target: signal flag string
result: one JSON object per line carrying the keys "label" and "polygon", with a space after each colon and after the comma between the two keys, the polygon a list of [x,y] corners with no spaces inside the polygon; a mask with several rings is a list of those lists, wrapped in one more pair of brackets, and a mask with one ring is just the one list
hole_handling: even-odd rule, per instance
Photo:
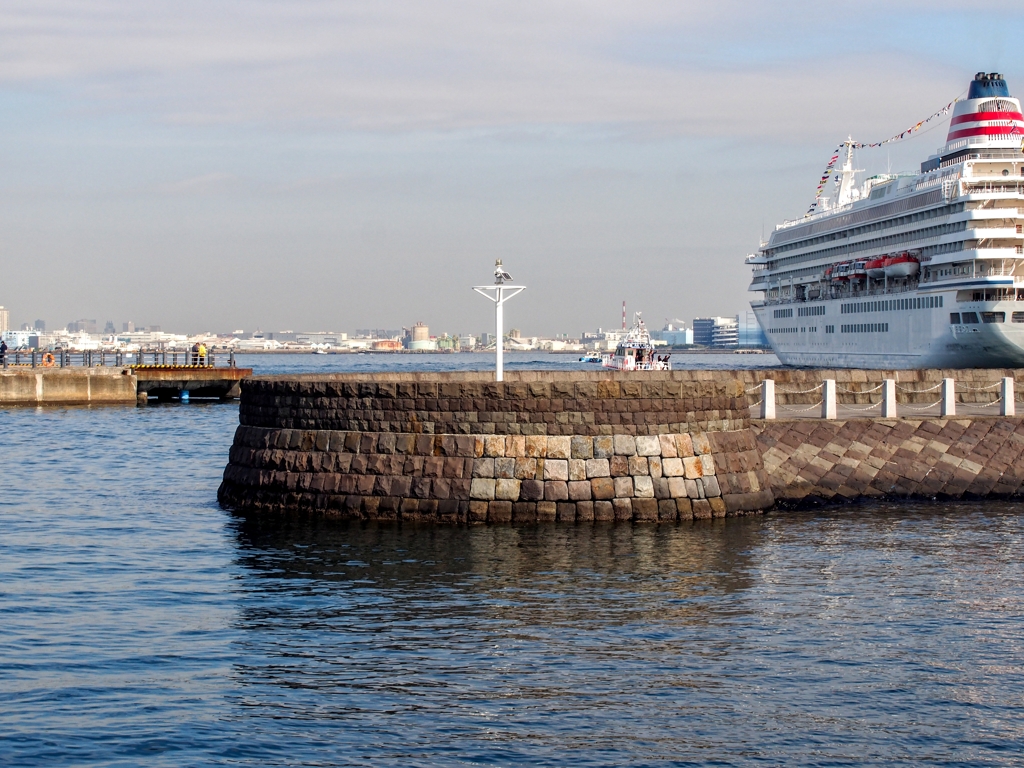
{"label": "signal flag string", "polygon": [[954,99],[942,108],[926,118],[900,133],[881,141],[869,143],[844,141],[837,147],[829,161],[821,177],[816,190],[814,201],[806,212],[804,217],[811,216],[818,204],[820,195],[830,176],[834,173],[836,164],[844,148],[849,146],[855,149],[873,148],[899,141],[908,137],[920,130],[923,126],[935,119],[947,115],[952,108],[962,97],[962,95]]}

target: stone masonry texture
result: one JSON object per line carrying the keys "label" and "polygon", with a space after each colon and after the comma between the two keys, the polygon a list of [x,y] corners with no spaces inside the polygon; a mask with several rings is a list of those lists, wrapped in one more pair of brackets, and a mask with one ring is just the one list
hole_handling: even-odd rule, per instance
{"label": "stone masonry texture", "polygon": [[663,522],[754,513],[770,507],[774,502],[749,424],[748,398],[739,382],[725,378],[694,382],[686,372],[668,372],[642,377],[605,372],[524,373],[497,384],[489,374],[385,374],[368,379],[356,376],[258,378],[243,385],[239,422],[219,496],[222,505],[235,509],[310,513],[338,517],[460,523],[515,523],[615,521]]}

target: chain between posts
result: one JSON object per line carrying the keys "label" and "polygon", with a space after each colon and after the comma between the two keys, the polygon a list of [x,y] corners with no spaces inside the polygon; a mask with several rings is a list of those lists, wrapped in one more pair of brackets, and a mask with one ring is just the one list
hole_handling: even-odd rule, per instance
{"label": "chain between posts", "polygon": [[871,389],[857,391],[844,388],[838,386],[836,387],[837,391],[842,393],[858,395],[859,394],[869,394],[878,391],[883,388],[884,384],[881,384]]}
{"label": "chain between posts", "polygon": [[901,391],[908,393],[925,393],[939,390],[942,386],[942,382],[932,387],[925,389],[913,389],[896,384],[896,388]]}
{"label": "chain between posts", "polygon": [[930,404],[917,406],[908,404],[901,404],[900,408],[905,408],[913,410],[926,410],[941,405],[942,401],[940,398],[940,400]]}
{"label": "chain between posts", "polygon": [[822,388],[825,385],[822,383],[808,390],[794,391],[776,390],[776,394],[795,395],[812,393]]}

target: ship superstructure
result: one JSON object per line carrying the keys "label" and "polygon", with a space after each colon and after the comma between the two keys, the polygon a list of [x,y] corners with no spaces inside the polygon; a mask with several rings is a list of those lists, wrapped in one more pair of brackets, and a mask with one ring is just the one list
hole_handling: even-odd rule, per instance
{"label": "ship superstructure", "polygon": [[856,184],[852,140],[844,144],[835,201],[820,196],[814,207],[817,213],[778,225],[757,253],[746,258],[754,270],[750,290],[762,295],[751,304],[775,352],[784,364],[832,367],[908,368],[939,367],[1024,367],[1024,121],[1019,100],[1011,97],[1002,75],[979,73],[971,83],[966,98],[955,103],[945,145],[921,164],[920,173],[876,175]]}

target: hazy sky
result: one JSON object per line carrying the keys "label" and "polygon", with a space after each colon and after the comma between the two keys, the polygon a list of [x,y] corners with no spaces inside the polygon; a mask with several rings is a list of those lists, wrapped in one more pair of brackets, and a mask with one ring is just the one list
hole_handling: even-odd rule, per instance
{"label": "hazy sky", "polygon": [[[735,313],[746,308],[749,273],[742,260],[775,223],[804,213],[830,151],[848,134],[867,142],[898,133],[965,91],[976,70],[1004,72],[1014,94],[1024,93],[1024,7],[1020,3],[902,2],[821,3],[582,1],[372,2],[163,0],[5,0],[0,6],[0,297],[16,324],[42,317],[52,328],[82,317],[191,331],[396,328],[422,320],[435,332],[480,332],[492,326],[492,308],[468,286],[490,281],[495,257],[529,290],[509,304],[507,322],[529,334],[571,333],[618,324],[622,299],[659,328],[666,318]],[[911,169],[943,143],[945,124],[892,148],[861,152],[857,166],[872,171]]]}

